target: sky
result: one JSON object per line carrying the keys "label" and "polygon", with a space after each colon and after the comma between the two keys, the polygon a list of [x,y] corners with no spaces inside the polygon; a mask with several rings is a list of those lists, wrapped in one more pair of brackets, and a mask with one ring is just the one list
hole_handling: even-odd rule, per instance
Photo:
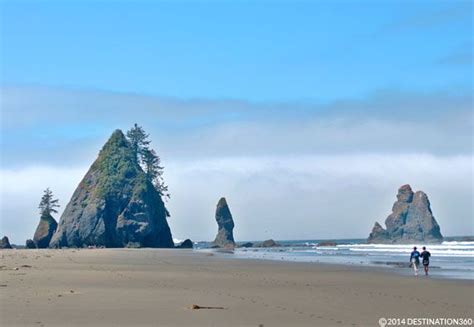
{"label": "sky", "polygon": [[4,1],[0,1],[0,150],[0,234],[8,235],[13,243],[23,244],[33,234],[39,219],[37,206],[43,189],[50,187],[59,199],[63,209],[107,138],[117,127],[127,131],[135,122],[145,127],[165,167],[165,178],[171,193],[169,222],[175,239],[212,240],[218,230],[213,216],[218,199],[225,195],[235,219],[235,240],[346,238],[366,238],[376,220],[382,223],[390,212],[399,186],[408,183],[428,194],[434,214],[444,235],[474,235],[473,112],[473,4],[469,1],[216,1]]}

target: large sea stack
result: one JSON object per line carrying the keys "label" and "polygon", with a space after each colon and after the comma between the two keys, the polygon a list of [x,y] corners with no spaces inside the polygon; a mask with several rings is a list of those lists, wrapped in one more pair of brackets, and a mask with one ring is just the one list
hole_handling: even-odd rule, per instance
{"label": "large sea stack", "polygon": [[167,211],[160,194],[146,177],[128,141],[121,130],[116,130],[101,150],[98,157],[78,186],[60,218],[59,226],[50,243],[50,247],[73,247],[94,246],[117,247],[174,247],[171,233],[166,219]]}
{"label": "large sea stack", "polygon": [[44,213],[41,216],[40,221],[38,225],[34,235],[33,240],[37,248],[48,248],[52,237],[57,229],[57,222],[50,214]]}
{"label": "large sea stack", "polygon": [[224,248],[234,247],[235,245],[233,234],[234,222],[228,205],[225,198],[223,196],[219,201],[217,205],[215,217],[216,221],[218,225],[218,232],[212,246]]}
{"label": "large sea stack", "polygon": [[437,243],[442,242],[443,238],[440,232],[440,228],[432,213],[427,195],[421,191],[414,193],[409,185],[404,185],[399,188],[397,196],[397,201],[393,204],[392,213],[385,219],[386,229],[376,222],[368,239],[368,243],[412,243],[416,242],[429,243]]}

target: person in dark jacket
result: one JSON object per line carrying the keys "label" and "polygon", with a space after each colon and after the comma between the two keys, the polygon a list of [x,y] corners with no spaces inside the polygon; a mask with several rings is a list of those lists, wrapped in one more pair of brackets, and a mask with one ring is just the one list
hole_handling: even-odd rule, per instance
{"label": "person in dark jacket", "polygon": [[431,255],[429,251],[427,251],[425,246],[423,246],[423,250],[421,254],[422,262],[422,263],[424,267],[425,275],[428,276],[429,266],[430,261],[430,257]]}

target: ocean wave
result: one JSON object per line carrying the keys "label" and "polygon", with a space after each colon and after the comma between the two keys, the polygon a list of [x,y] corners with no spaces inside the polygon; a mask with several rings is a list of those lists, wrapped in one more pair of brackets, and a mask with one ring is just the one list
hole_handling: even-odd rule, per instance
{"label": "ocean wave", "polygon": [[[391,250],[389,249],[404,250],[411,251],[414,246],[417,246],[418,250],[422,248],[422,246],[414,244],[406,244],[402,245],[398,244],[344,244],[340,245],[337,245],[337,247],[350,249],[351,248],[361,248],[373,250],[380,249],[384,249]],[[450,249],[457,250],[474,250],[474,244],[457,244],[451,243],[447,244],[443,244],[433,245],[428,245],[426,246],[428,250],[446,250]]]}
{"label": "ocean wave", "polygon": [[445,241],[441,243],[443,244],[441,245],[473,245],[474,247],[474,241]]}
{"label": "ocean wave", "polygon": [[[321,251],[327,250],[334,251],[340,250],[339,249],[338,247],[326,246],[313,246],[313,249]],[[300,251],[303,252],[313,252],[314,250],[303,250],[305,251]]]}

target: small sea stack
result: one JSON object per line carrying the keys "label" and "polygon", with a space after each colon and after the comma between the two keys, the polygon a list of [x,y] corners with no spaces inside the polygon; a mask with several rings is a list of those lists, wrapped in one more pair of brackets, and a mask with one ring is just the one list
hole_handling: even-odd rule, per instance
{"label": "small sea stack", "polygon": [[28,249],[36,249],[37,247],[36,243],[31,239],[27,239],[25,243],[25,247]]}
{"label": "small sea stack", "polygon": [[272,247],[279,247],[280,245],[272,239],[268,239],[257,245],[257,247],[261,247],[265,248]]}
{"label": "small sea stack", "polygon": [[176,246],[176,248],[187,249],[192,249],[193,247],[193,242],[189,239],[187,239],[183,241],[180,245]]}
{"label": "small sea stack", "polygon": [[218,232],[214,241],[213,244],[214,247],[225,248],[234,247],[235,243],[233,235],[234,221],[228,205],[226,200],[223,196],[217,203],[215,218],[218,225]]}
{"label": "small sea stack", "polygon": [[7,236],[5,236],[1,239],[0,240],[0,249],[12,249],[12,245],[11,247],[9,240]]}
{"label": "small sea stack", "polygon": [[38,225],[33,238],[33,242],[35,243],[37,248],[48,248],[51,240],[56,230],[58,225],[55,219],[48,213],[42,214]]}

